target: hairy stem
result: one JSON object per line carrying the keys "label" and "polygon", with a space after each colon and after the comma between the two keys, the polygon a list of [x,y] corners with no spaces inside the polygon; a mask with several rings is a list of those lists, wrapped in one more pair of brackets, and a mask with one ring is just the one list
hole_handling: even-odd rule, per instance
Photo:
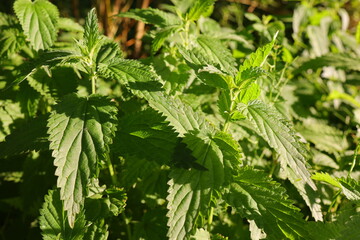
{"label": "hairy stem", "polygon": [[351,167],[348,174],[348,176],[349,178],[351,174],[356,164],[356,163],[358,152],[360,149],[360,144],[358,144],[355,150],[353,159]]}
{"label": "hairy stem", "polygon": [[97,78],[95,74],[94,73],[91,77],[92,92],[92,94],[95,94],[96,92],[96,78]]}

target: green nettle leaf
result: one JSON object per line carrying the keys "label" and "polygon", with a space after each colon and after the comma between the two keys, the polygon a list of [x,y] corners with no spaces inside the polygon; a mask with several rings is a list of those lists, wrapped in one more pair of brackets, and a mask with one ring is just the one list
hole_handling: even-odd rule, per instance
{"label": "green nettle leaf", "polygon": [[337,179],[331,176],[327,173],[322,173],[318,172],[313,175],[312,174],[312,179],[325,182],[336,187],[341,188],[341,184],[339,183]]}
{"label": "green nettle leaf", "polygon": [[[104,76],[106,78],[112,77],[118,80],[121,84],[133,86],[137,90],[151,90],[153,83],[159,79],[159,78],[149,67],[144,65],[139,62],[134,60],[120,59],[115,59],[108,64],[99,64],[98,70],[100,75]],[[158,91],[160,87],[156,85]]]}
{"label": "green nettle leaf", "polygon": [[108,41],[110,42],[108,42],[103,44],[99,50],[99,51],[97,54],[96,63],[99,64],[101,63],[108,64],[114,59],[117,58],[122,58],[123,56],[119,46],[117,43]]}
{"label": "green nettle leaf", "polygon": [[359,57],[355,57],[345,53],[328,53],[328,54],[301,62],[301,66],[300,66],[294,70],[294,74],[299,74],[307,70],[312,69],[310,70],[315,70],[323,67],[330,66],[340,69],[351,70],[360,71],[360,61]]}
{"label": "green nettle leaf", "polygon": [[67,212],[70,226],[74,227],[75,218],[76,214],[80,212],[84,203],[84,199],[87,194],[87,185],[90,178],[98,176],[97,175],[99,161],[105,159],[109,151],[109,144],[111,144],[116,128],[116,107],[112,104],[106,98],[95,95],[86,98],[72,94],[66,96],[62,102],[56,106],[48,121],[50,148],[53,150],[54,164],[57,168],[55,173],[58,177],[57,185],[61,190],[60,194],[63,201],[64,199],[64,208]]}
{"label": "green nettle leaf", "polygon": [[284,188],[270,178],[263,172],[255,170],[250,167],[245,167],[240,170],[234,180],[225,194],[225,198],[228,204],[235,208],[237,212],[239,212],[241,216],[254,221],[258,227],[263,229],[267,235],[267,239],[309,239],[305,221],[302,218],[302,214],[298,211],[300,210],[291,204],[293,203],[289,200]]}
{"label": "green nettle leaf", "polygon": [[345,178],[341,178],[337,180],[340,183],[343,194],[350,200],[355,201],[359,201],[360,199],[360,186],[359,182],[355,180],[350,178],[346,179]]}
{"label": "green nettle leaf", "polygon": [[190,21],[195,21],[199,19],[203,14],[208,12],[214,4],[215,2],[215,0],[197,0],[192,7],[188,10],[187,17]]}
{"label": "green nettle leaf", "polygon": [[166,39],[172,35],[176,32],[180,30],[180,25],[172,25],[164,28],[162,28],[158,31],[156,33],[152,43],[152,52],[155,53],[161,48]]}
{"label": "green nettle leaf", "polygon": [[161,28],[166,27],[173,25],[180,25],[181,21],[179,17],[174,14],[162,11],[162,10],[150,8],[145,8],[147,9],[132,9],[127,12],[121,13],[120,13],[116,16],[122,17],[126,17],[135,19],[143,22],[148,24],[152,24],[156,26]]}
{"label": "green nettle leaf", "polygon": [[169,211],[167,215],[169,219],[168,224],[169,228],[168,235],[169,239],[184,239],[188,238],[193,230],[196,220],[200,213],[205,211],[204,207],[209,204],[211,197],[211,192],[210,185],[202,177],[204,173],[194,169],[187,170],[189,171],[181,170],[174,170],[170,175],[171,179],[169,183],[169,194],[167,200],[169,201],[168,206]]}
{"label": "green nettle leaf", "polygon": [[55,240],[62,239],[75,240],[79,240],[84,239],[85,229],[85,217],[84,212],[81,212],[76,219],[74,223],[73,227],[70,227],[67,220],[65,216],[66,214],[63,210],[63,202],[60,198],[60,192],[57,188],[57,190],[50,190],[48,194],[45,197],[45,201],[40,211],[41,216],[39,217],[40,225],[40,229],[42,230],[43,240]]}
{"label": "green nettle leaf", "polygon": [[207,36],[201,36],[197,38],[197,42],[200,46],[200,50],[203,54],[204,58],[208,60],[210,64],[211,63],[215,63],[215,64],[220,66],[220,70],[221,70],[229,75],[234,76],[237,71],[235,66],[236,62],[234,58],[232,56],[230,51],[218,40],[211,38]]}
{"label": "green nettle leaf", "polygon": [[260,94],[260,88],[258,84],[254,83],[252,83],[249,87],[240,92],[238,96],[237,102],[246,104],[250,101],[254,100],[258,98]]}
{"label": "green nettle leaf", "polygon": [[263,74],[262,70],[261,72],[261,68],[266,62],[267,58],[272,50],[275,43],[276,34],[274,38],[274,40],[260,48],[258,48],[255,52],[250,54],[249,58],[245,59],[245,60],[241,66],[240,65],[239,71],[236,77],[236,83],[239,84],[244,81],[251,79],[255,80],[255,78]]}
{"label": "green nettle leaf", "polygon": [[119,130],[116,136],[113,146],[114,151],[122,155],[136,156],[139,158],[144,158],[155,161],[161,165],[164,164],[169,164],[175,147],[177,142],[177,136],[171,127],[164,121],[165,119],[158,113],[151,109],[127,115],[124,118],[120,119]]}
{"label": "green nettle leaf", "polygon": [[236,71],[237,71],[235,66],[236,62],[232,56],[230,52],[219,40],[211,38],[207,36],[200,36],[197,40],[197,45],[194,46],[189,50],[184,47],[180,45],[177,45],[180,53],[192,68],[196,70],[206,71],[217,74],[224,75],[235,76]]}
{"label": "green nettle leaf", "polygon": [[170,97],[158,92],[143,92],[143,95],[146,100],[148,100],[150,106],[164,115],[169,123],[173,127],[180,137],[183,137],[186,133],[197,130],[210,127],[205,120],[205,118],[202,114],[198,112],[194,112],[192,108],[181,101],[181,100]]}
{"label": "green nettle leaf", "polygon": [[98,43],[102,36],[100,34],[98,25],[98,21],[95,8],[93,8],[88,14],[85,22],[84,31],[84,42],[90,52],[92,50],[94,46]]}
{"label": "green nettle leaf", "polygon": [[90,240],[107,240],[108,238],[109,233],[107,229],[108,229],[108,225],[105,225],[103,219],[102,221],[98,221],[94,223],[93,223],[87,228],[86,233],[83,239]]}
{"label": "green nettle leaf", "polygon": [[80,24],[69,18],[61,18],[60,16],[58,23],[58,28],[64,30],[74,32],[84,32],[84,29]]}
{"label": "green nettle leaf", "polygon": [[36,50],[42,49],[46,49],[52,46],[56,40],[57,34],[57,23],[59,19],[59,13],[57,7],[50,2],[46,0],[36,0],[33,2],[30,0],[16,0],[14,4],[14,9],[17,16],[20,22],[25,34],[30,41],[31,45]]}
{"label": "green nettle leaf", "polygon": [[299,141],[296,136],[294,131],[290,127],[288,123],[281,114],[274,109],[268,107],[260,101],[253,101],[248,103],[248,105],[239,105],[239,111],[249,119],[252,124],[256,127],[258,134],[264,138],[268,144],[280,154],[280,163],[285,170],[287,165],[293,170],[298,177],[306,182],[315,190],[316,186],[310,177],[310,174],[306,167],[306,159],[307,153],[306,149]]}
{"label": "green nettle leaf", "polygon": [[243,71],[252,67],[261,67],[265,64],[266,60],[270,53],[275,43],[275,38],[274,40],[267,44],[262,47],[258,48],[255,52],[250,54],[249,58],[247,58],[239,68],[240,72],[244,72]]}
{"label": "green nettle leaf", "polygon": [[5,142],[0,142],[0,157],[17,155],[28,151],[34,150],[38,151],[41,150],[45,150],[49,148],[46,132],[47,129],[46,126],[48,115],[43,115],[36,118],[30,120],[23,126],[15,130],[9,135],[6,137]]}
{"label": "green nettle leaf", "polygon": [[7,55],[9,56],[10,54],[15,53],[21,49],[21,47],[25,45],[25,38],[23,34],[21,33],[19,29],[15,28],[11,28],[3,29],[0,27],[1,32],[0,35],[0,56]]}
{"label": "green nettle leaf", "polygon": [[317,149],[325,151],[329,153],[343,152],[348,148],[348,144],[345,136],[343,132],[338,129],[328,125],[325,121],[322,121],[318,119],[308,118],[301,124],[296,124],[295,128],[305,139],[315,144],[315,146]]}

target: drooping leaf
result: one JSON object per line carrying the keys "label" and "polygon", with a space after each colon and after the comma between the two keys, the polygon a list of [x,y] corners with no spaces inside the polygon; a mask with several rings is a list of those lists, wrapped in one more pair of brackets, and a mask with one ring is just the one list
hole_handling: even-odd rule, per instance
{"label": "drooping leaf", "polygon": [[301,124],[296,124],[295,128],[305,139],[315,144],[315,147],[320,150],[325,151],[329,153],[341,152],[347,149],[348,145],[346,137],[342,131],[326,124],[327,123],[318,119],[308,118]]}
{"label": "drooping leaf", "polygon": [[43,240],[56,240],[60,239],[79,240],[83,239],[86,228],[85,227],[85,217],[83,211],[79,214],[74,223],[73,227],[70,227],[66,218],[66,214],[63,209],[63,203],[60,197],[60,190],[50,190],[48,194],[45,197],[45,202],[40,212],[41,216],[39,217],[40,223],[40,229],[42,230]]}
{"label": "drooping leaf", "polygon": [[196,0],[194,4],[190,7],[188,11],[187,16],[190,21],[194,21],[198,20],[201,16],[209,11],[214,4],[215,2],[215,0]]}
{"label": "drooping leaf", "polygon": [[171,160],[174,149],[177,142],[177,136],[164,120],[163,117],[152,109],[147,110],[128,115],[121,119],[119,125],[119,130],[116,136],[116,140],[113,145],[114,151],[122,155],[136,156],[139,158],[143,158],[154,161],[161,165],[168,164]]}
{"label": "drooping leaf", "polygon": [[307,61],[301,63],[301,66],[297,68],[294,70],[294,74],[299,74],[307,70],[312,69],[310,70],[315,70],[323,67],[330,66],[340,69],[351,70],[360,71],[360,66],[358,57],[351,56],[347,54],[343,53],[329,53],[322,56],[307,60]]}
{"label": "drooping leaf", "polygon": [[181,24],[181,20],[174,14],[162,11],[162,10],[150,8],[145,8],[147,9],[132,9],[127,12],[121,13],[120,13],[116,16],[122,17],[126,17],[135,19],[143,22],[148,24],[152,24],[158,27],[164,28],[173,25],[177,25]]}
{"label": "drooping leaf", "polygon": [[286,172],[287,177],[290,181],[295,187],[309,208],[311,212],[312,217],[317,221],[323,221],[323,217],[320,197],[317,191],[310,187],[308,187],[308,185],[306,181],[298,178],[297,174],[289,167],[287,167]]}
{"label": "drooping leaf", "polygon": [[14,86],[19,84],[30,76],[31,76],[37,72],[37,70],[42,69],[48,72],[49,72],[51,68],[62,62],[64,58],[65,58],[72,54],[72,53],[64,51],[45,51],[40,53],[37,57],[19,66],[18,73],[14,81],[7,86],[4,90],[6,90]]}
{"label": "drooping leaf", "polygon": [[359,182],[351,178],[339,178],[338,181],[340,183],[343,194],[350,200],[355,201],[359,201],[360,199],[360,186]]}
{"label": "drooping leaf", "polygon": [[31,45],[36,50],[43,49],[47,49],[53,45],[56,39],[57,35],[57,23],[59,19],[59,13],[57,7],[50,2],[46,0],[36,0],[33,2],[30,0],[16,0],[14,4],[14,9],[17,16],[20,22],[25,34],[30,41]]}
{"label": "drooping leaf", "polygon": [[257,226],[263,229],[267,235],[267,239],[309,239],[305,221],[303,220],[298,208],[296,208],[288,198],[286,194],[285,189],[271,179],[267,177],[265,173],[245,166],[238,174],[235,178],[233,183],[230,184],[230,188],[225,195],[225,199],[229,205],[235,208],[240,215],[250,220],[254,220]]}
{"label": "drooping leaf", "polygon": [[48,120],[50,147],[53,151],[54,163],[57,169],[55,174],[58,176],[58,186],[61,190],[60,194],[63,201],[64,199],[64,208],[67,212],[70,226],[74,226],[75,216],[81,211],[87,191],[87,184],[90,177],[96,177],[99,161],[104,159],[109,150],[109,145],[112,141],[113,136],[116,128],[116,107],[104,98],[96,95],[85,98],[72,94],[66,96],[62,102],[58,104]]}
{"label": "drooping leaf", "polygon": [[43,115],[36,118],[30,120],[25,124],[21,127],[15,130],[9,135],[6,137],[5,142],[0,142],[0,156],[2,157],[7,156],[11,156],[25,152],[33,150],[39,151],[40,150],[44,150],[48,149],[48,143],[46,131],[46,126],[48,115]]}
{"label": "drooping leaf", "polygon": [[301,144],[295,134],[294,130],[291,129],[288,123],[281,114],[273,109],[268,107],[260,101],[253,101],[246,105],[241,105],[239,108],[240,112],[247,117],[257,130],[257,133],[265,139],[268,144],[280,154],[280,162],[283,167],[289,166],[299,178],[305,181],[314,189],[317,188],[311,179],[309,171],[307,170],[306,163],[307,152],[305,147]]}

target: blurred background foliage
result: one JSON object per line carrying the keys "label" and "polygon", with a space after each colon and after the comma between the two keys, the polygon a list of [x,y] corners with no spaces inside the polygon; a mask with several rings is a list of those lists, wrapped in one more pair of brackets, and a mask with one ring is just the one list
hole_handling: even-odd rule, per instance
{"label": "blurred background foliage", "polygon": [[[343,10],[348,13],[348,20],[347,29],[354,34],[357,24],[360,19],[360,1],[356,0],[313,0],[309,1],[285,0],[280,1],[274,0],[218,0],[211,17],[219,22],[222,26],[231,28],[239,31],[249,30],[249,25],[252,25],[255,30],[259,30],[268,28],[278,24],[274,20],[282,21],[286,26],[287,33],[291,38],[291,30],[292,16],[297,5],[301,4],[305,8],[312,9],[308,19],[313,23],[326,15],[335,16],[338,12]],[[101,29],[105,35],[120,43],[123,50],[127,53],[128,57],[135,58],[148,56],[150,47],[143,43],[142,39],[150,27],[141,22],[127,18],[120,18],[112,17],[116,14],[127,11],[134,8],[145,8],[150,7],[155,8],[166,9],[170,7],[172,3],[185,9],[192,4],[193,0],[166,0],[65,0],[51,0],[59,8],[61,16],[71,18],[83,25],[86,14],[91,8],[96,7]],[[13,13],[13,0],[0,0],[0,12],[9,13]],[[246,15],[249,13],[254,13],[254,15]],[[258,21],[254,25],[253,21]],[[264,44],[259,41],[259,45]]]}

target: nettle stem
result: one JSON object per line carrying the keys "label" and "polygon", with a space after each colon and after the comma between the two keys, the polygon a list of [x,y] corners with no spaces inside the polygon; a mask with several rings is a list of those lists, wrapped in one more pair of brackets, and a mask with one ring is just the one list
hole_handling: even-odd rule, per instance
{"label": "nettle stem", "polygon": [[189,35],[190,21],[186,21],[185,26],[184,33],[185,31],[185,40],[184,44],[186,49],[188,49],[189,45]]}
{"label": "nettle stem", "polygon": [[235,110],[236,106],[235,99],[237,96],[238,95],[233,93],[233,89],[230,90],[230,95],[231,103],[229,109],[229,114],[226,119],[224,124],[223,127],[222,131],[225,132],[227,132],[229,128],[231,120],[231,115],[234,110]]}
{"label": "nettle stem", "polygon": [[92,94],[95,94],[96,92],[96,80],[97,78],[96,73],[93,73],[91,77],[92,92]]}

